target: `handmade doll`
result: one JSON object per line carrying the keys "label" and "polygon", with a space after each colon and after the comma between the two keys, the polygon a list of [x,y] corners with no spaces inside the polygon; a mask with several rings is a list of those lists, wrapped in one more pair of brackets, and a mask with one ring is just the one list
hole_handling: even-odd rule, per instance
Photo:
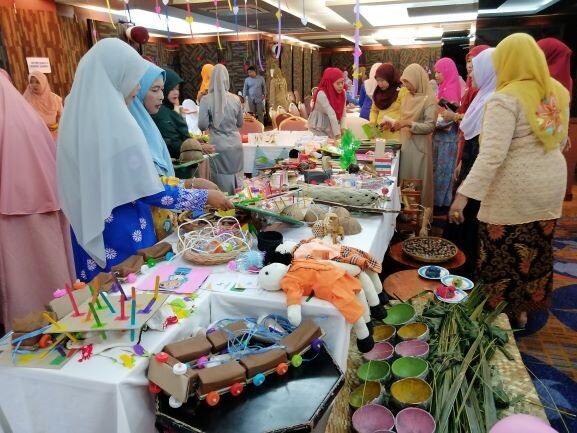
{"label": "handmade doll", "polygon": [[312,294],[321,299],[331,302],[343,315],[346,321],[352,325],[357,337],[357,348],[363,353],[370,351],[374,345],[374,341],[365,322],[364,313],[366,309],[363,305],[364,293],[361,289],[361,283],[347,272],[331,263],[314,260],[294,260],[290,267],[281,263],[273,263],[264,267],[259,274],[259,286],[266,290],[273,291],[283,290],[286,294],[287,300],[287,316],[292,325],[298,326],[302,320],[301,309],[302,296],[308,296]]}

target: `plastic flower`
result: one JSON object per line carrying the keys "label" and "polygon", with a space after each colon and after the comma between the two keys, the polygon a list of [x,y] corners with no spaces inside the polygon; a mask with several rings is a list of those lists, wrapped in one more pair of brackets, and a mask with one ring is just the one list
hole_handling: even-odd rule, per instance
{"label": "plastic flower", "polygon": [[123,366],[127,368],[133,368],[135,363],[135,360],[134,355],[133,355],[124,354],[120,355],[120,362],[121,360]]}

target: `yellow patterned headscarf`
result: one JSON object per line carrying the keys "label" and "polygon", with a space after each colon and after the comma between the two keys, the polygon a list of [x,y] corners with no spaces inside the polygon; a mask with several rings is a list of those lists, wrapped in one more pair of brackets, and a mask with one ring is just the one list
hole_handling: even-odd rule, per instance
{"label": "yellow patterned headscarf", "polygon": [[530,35],[522,33],[517,33],[507,37],[500,42],[493,53],[493,61],[497,77],[496,91],[514,96],[519,99],[532,130],[543,144],[546,151],[555,149],[564,141],[568,134],[569,114],[569,93],[562,85],[550,76],[544,53]]}

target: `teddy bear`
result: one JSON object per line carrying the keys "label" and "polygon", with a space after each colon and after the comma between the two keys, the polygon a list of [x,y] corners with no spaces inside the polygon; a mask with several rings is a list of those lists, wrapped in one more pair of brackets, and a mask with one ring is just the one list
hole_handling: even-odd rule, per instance
{"label": "teddy bear", "polygon": [[258,280],[260,288],[270,291],[277,291],[282,290],[286,293],[287,305],[287,316],[290,323],[295,326],[299,325],[302,319],[301,308],[302,296],[308,296],[314,293],[317,298],[331,302],[343,315],[347,323],[351,324],[357,338],[357,346],[360,352],[365,353],[370,351],[374,346],[374,340],[366,324],[364,314],[366,309],[363,304],[364,296],[360,281],[348,274],[346,270],[339,268],[332,263],[308,259],[294,260],[290,266],[280,263],[271,263],[260,270]]}

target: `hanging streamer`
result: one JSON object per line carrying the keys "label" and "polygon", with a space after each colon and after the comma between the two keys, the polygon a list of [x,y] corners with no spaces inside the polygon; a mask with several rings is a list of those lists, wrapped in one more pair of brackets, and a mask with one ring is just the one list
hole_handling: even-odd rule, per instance
{"label": "hanging streamer", "polygon": [[155,5],[155,11],[158,15],[160,20],[160,18],[161,8],[158,2],[158,0],[156,0]]}
{"label": "hanging streamer", "polygon": [[234,14],[235,24],[235,28],[237,36],[237,42],[239,41],[239,37],[238,18],[238,14],[239,8],[238,10],[237,0],[234,0],[233,12]]}
{"label": "hanging streamer", "polygon": [[255,0],[256,21],[257,39],[257,57],[260,71],[265,71],[265,69],[263,66],[261,58],[260,41],[260,35],[258,17],[258,0]]}
{"label": "hanging streamer", "polygon": [[[247,4],[247,0],[244,0],[244,4],[245,20],[245,28],[248,29],[248,21]],[[246,59],[248,59],[249,55],[249,42],[247,39],[246,50]],[[258,26],[257,29],[258,31]]]}
{"label": "hanging streamer", "polygon": [[217,28],[217,35],[218,49],[221,50],[223,49],[220,39],[220,23],[218,13],[218,0],[213,0],[213,2],[215,6],[215,10],[216,20],[215,24]]}
{"label": "hanging streamer", "polygon": [[232,8],[231,2],[232,1],[228,0],[228,4],[230,12],[231,11],[233,11],[233,6]]}
{"label": "hanging streamer", "polygon": [[190,0],[186,0],[187,13],[186,20],[187,24],[188,22],[190,33],[192,38],[194,37],[192,29],[193,18],[191,14],[190,5]]}
{"label": "hanging streamer", "polygon": [[279,59],[281,54],[282,38],[282,24],[281,20],[282,18],[281,5],[281,1],[277,0],[278,8],[276,15],[278,22],[278,36],[277,45],[276,56],[275,54],[276,59]]}
{"label": "hanging streamer", "polygon": [[362,28],[362,24],[359,17],[360,15],[360,0],[356,0],[356,3],[354,8],[355,16],[355,31],[354,36],[355,46],[353,54],[354,60],[353,85],[353,97],[356,98],[358,94],[359,68],[359,59],[362,53],[360,46],[360,29]]}
{"label": "hanging streamer", "polygon": [[301,24],[302,22],[303,26],[306,26],[308,22],[308,19],[306,15],[305,2],[305,0],[302,0],[302,13]]}
{"label": "hanging streamer", "polygon": [[106,0],[106,3],[108,11],[110,22],[112,25],[115,30],[116,28],[116,26],[114,22],[111,9],[109,0]]}
{"label": "hanging streamer", "polygon": [[129,4],[129,0],[124,0],[125,6],[127,13],[127,15],[128,21],[132,23],[131,15],[130,10]]}
{"label": "hanging streamer", "polygon": [[162,0],[163,3],[165,7],[165,14],[167,33],[167,39],[170,44],[171,41],[171,36],[170,32],[169,23],[168,6],[169,0]]}

